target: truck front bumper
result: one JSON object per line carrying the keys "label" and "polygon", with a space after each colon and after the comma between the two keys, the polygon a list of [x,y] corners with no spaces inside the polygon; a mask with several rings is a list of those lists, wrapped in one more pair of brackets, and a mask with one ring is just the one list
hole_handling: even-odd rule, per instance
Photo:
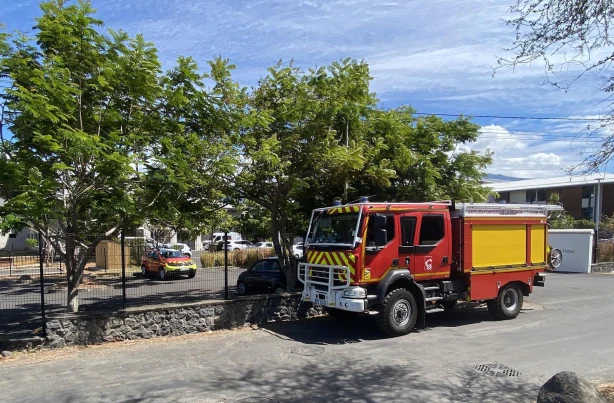
{"label": "truck front bumper", "polygon": [[343,297],[343,290],[334,290],[329,292],[318,290],[314,287],[303,289],[302,296],[303,301],[311,302],[315,305],[323,306],[329,308],[334,308],[347,311],[356,312],[364,312],[367,307],[367,300],[363,299],[349,298]]}

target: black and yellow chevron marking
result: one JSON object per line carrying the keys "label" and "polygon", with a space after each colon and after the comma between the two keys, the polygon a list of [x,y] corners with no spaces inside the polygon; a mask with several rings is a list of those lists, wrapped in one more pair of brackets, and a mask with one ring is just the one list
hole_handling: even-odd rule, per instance
{"label": "black and yellow chevron marking", "polygon": [[353,253],[347,252],[339,252],[317,251],[307,251],[307,263],[337,266],[346,266],[350,269],[351,277],[350,282],[356,276],[356,257]]}
{"label": "black and yellow chevron marking", "polygon": [[342,206],[340,207],[335,207],[328,210],[327,211],[327,215],[341,214],[346,213],[357,213],[361,210],[359,206]]}

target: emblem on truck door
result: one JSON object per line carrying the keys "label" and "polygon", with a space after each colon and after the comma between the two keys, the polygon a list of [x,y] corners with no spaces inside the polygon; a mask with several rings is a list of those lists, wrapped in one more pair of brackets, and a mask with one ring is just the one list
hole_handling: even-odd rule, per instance
{"label": "emblem on truck door", "polygon": [[425,256],[424,265],[424,269],[429,271],[432,270],[432,256]]}

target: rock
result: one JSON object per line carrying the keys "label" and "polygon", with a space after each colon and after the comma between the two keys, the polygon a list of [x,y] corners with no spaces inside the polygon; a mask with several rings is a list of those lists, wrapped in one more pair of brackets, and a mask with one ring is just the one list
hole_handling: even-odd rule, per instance
{"label": "rock", "polygon": [[5,358],[8,358],[12,356],[12,352],[8,351],[2,351],[1,353],[0,351],[0,355]]}
{"label": "rock", "polygon": [[49,347],[52,348],[62,348],[66,346],[66,344],[63,338],[55,336],[57,337],[49,339]]}
{"label": "rock", "polygon": [[62,327],[60,322],[56,320],[51,320],[53,321],[50,321],[46,324],[47,330],[54,330],[61,329]]}
{"label": "rock", "polygon": [[538,396],[537,403],[607,403],[604,397],[602,397],[594,385],[583,379],[573,372],[560,372],[547,381],[540,390]]}

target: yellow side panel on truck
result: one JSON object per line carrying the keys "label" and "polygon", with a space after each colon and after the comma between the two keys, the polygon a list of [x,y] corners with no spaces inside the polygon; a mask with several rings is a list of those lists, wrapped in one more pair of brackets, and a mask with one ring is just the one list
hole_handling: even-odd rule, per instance
{"label": "yellow side panel on truck", "polygon": [[527,251],[527,242],[526,225],[472,225],[472,266],[475,268],[481,268],[524,265],[526,263]]}
{"label": "yellow side panel on truck", "polygon": [[531,225],[531,262],[533,265],[538,264],[544,264],[546,260],[546,225],[545,224],[541,225]]}

